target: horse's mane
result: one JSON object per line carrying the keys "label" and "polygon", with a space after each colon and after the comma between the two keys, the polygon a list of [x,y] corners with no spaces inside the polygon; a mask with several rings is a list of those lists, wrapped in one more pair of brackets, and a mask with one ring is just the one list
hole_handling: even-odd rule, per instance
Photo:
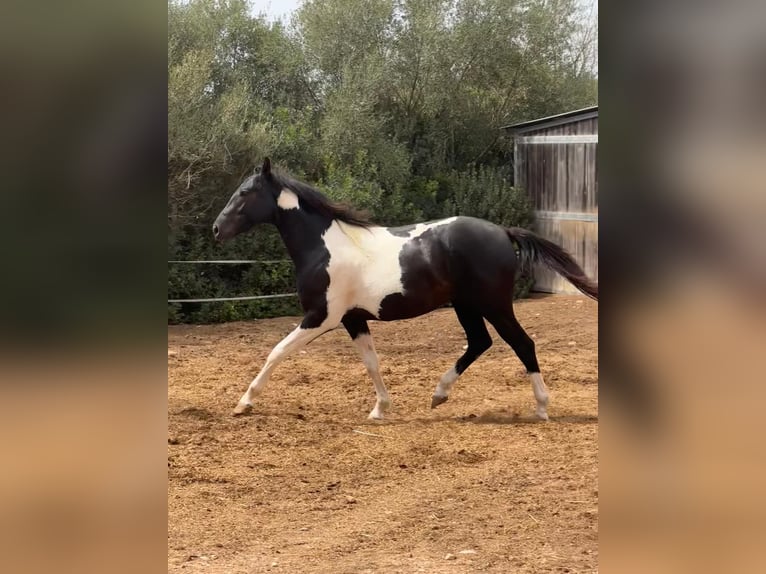
{"label": "horse's mane", "polygon": [[321,214],[348,224],[366,228],[373,225],[366,212],[360,211],[351,206],[341,203],[333,202],[320,192],[306,183],[297,180],[281,172],[272,171],[272,176],[279,185],[290,190],[296,194],[302,205]]}

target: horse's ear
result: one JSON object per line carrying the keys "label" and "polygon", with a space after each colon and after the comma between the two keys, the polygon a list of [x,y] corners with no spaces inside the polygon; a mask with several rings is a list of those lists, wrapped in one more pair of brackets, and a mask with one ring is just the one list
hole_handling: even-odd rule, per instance
{"label": "horse's ear", "polygon": [[270,176],[271,174],[271,162],[269,157],[266,157],[263,162],[261,169],[261,174],[265,176]]}

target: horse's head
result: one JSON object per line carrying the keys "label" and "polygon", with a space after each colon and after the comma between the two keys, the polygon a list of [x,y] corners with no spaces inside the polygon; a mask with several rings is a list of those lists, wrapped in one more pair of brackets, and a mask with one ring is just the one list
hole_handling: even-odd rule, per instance
{"label": "horse's head", "polygon": [[222,241],[229,239],[252,228],[255,224],[273,222],[278,209],[277,200],[280,190],[271,171],[270,158],[265,158],[261,167],[243,181],[231,197],[227,204],[217,217],[212,228],[213,234],[217,240]]}

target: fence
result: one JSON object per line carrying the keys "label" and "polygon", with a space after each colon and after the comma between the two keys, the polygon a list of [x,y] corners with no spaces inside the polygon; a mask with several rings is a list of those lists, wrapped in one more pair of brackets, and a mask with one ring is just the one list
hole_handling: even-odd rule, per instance
{"label": "fence", "polygon": [[[283,298],[297,296],[297,293],[284,293],[282,294],[263,295],[211,298],[173,299],[167,299],[167,303],[200,303],[226,301],[245,301]],[[168,264],[234,264],[238,265],[243,264],[276,264],[288,262],[290,260],[169,260]]]}

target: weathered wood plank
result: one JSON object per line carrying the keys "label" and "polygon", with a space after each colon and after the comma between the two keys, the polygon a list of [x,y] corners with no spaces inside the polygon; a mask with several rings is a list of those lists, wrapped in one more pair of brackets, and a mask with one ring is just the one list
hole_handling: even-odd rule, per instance
{"label": "weathered wood plank", "polygon": [[542,134],[540,135],[521,136],[515,139],[520,143],[544,145],[549,144],[564,144],[587,143],[598,143],[598,134]]}
{"label": "weathered wood plank", "polygon": [[[545,237],[560,245],[572,254],[575,259],[583,268],[588,276],[596,281],[598,280],[598,222],[557,220],[540,218],[536,222],[536,231]],[[577,289],[572,286],[568,281],[549,269],[541,266],[535,266],[535,290],[554,293],[578,293]]]}

